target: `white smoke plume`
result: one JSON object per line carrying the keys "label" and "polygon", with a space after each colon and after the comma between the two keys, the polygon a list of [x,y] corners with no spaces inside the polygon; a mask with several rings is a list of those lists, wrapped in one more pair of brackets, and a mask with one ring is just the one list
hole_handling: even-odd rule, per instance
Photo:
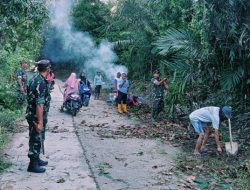
{"label": "white smoke plume", "polygon": [[127,67],[113,64],[119,59],[113,50],[113,45],[107,40],[102,40],[100,44],[97,45],[87,31],[83,32],[75,31],[72,27],[70,15],[72,9],[73,1],[69,0],[57,0],[52,3],[51,7],[50,20],[52,28],[54,29],[53,34],[47,41],[45,45],[44,52],[45,56],[49,58],[52,62],[63,63],[71,62],[79,63],[82,70],[89,71],[100,71],[104,73],[110,80],[115,76],[117,72],[123,72],[127,73]]}

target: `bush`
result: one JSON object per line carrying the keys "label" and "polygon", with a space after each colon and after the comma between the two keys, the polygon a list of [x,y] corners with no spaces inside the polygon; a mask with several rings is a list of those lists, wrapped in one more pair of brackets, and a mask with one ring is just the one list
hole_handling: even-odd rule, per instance
{"label": "bush", "polygon": [[[16,126],[15,119],[16,121],[17,114],[13,112],[9,111],[5,109],[1,109],[0,107],[0,150],[2,150],[2,149],[7,142],[7,138],[9,133],[13,131]],[[10,164],[5,162],[1,159],[1,154],[0,156],[0,171],[8,167],[9,167]]]}
{"label": "bush", "polygon": [[1,84],[0,87],[0,104],[3,108],[13,110],[15,109],[15,106],[12,105],[16,105],[16,90],[14,85],[12,85],[5,83],[7,84]]}
{"label": "bush", "polygon": [[1,110],[0,117],[0,126],[3,132],[4,134],[4,132],[8,132],[13,131],[13,130],[16,126],[16,122],[15,122],[17,115],[15,112],[12,112],[5,109],[0,110]]}

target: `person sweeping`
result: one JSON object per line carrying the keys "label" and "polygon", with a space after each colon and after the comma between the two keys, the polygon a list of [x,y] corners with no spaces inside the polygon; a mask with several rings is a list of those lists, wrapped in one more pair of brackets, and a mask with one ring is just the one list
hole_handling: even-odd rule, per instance
{"label": "person sweeping", "polygon": [[122,73],[122,78],[117,80],[118,84],[117,82],[118,90],[118,99],[117,97],[118,103],[118,113],[122,113],[122,111],[125,113],[127,113],[127,97],[129,85],[129,80],[128,82],[126,73]]}
{"label": "person sweeping", "polygon": [[220,154],[222,151],[219,139],[219,128],[220,122],[225,120],[229,118],[231,118],[232,109],[230,107],[226,106],[222,107],[223,108],[211,106],[207,107],[201,108],[192,112],[189,116],[191,122],[195,130],[195,132],[199,134],[195,148],[194,153],[194,155],[198,155],[206,150],[205,146],[207,141],[210,134],[210,127],[207,125],[211,123],[212,126],[214,130],[215,144],[216,142],[217,150]]}

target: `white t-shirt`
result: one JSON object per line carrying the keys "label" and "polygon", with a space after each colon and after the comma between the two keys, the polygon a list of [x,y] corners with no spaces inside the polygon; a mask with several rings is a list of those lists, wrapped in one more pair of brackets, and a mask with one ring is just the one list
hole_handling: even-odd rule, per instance
{"label": "white t-shirt", "polygon": [[219,127],[220,120],[219,116],[219,112],[220,108],[219,107],[215,107],[211,106],[212,107],[207,107],[201,108],[192,112],[189,117],[190,117],[190,120],[196,121],[200,121],[206,123],[212,123],[212,125],[214,129],[218,129]]}

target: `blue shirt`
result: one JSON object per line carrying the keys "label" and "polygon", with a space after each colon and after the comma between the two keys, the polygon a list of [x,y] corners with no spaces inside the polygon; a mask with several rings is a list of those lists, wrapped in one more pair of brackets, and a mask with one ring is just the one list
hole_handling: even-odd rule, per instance
{"label": "blue shirt", "polygon": [[122,85],[123,81],[122,79],[118,79],[117,82],[117,86],[119,91],[126,94],[128,93],[129,83],[129,82],[127,79],[126,81],[121,88],[120,85],[121,83]]}
{"label": "blue shirt", "polygon": [[102,85],[102,76],[100,75],[101,76],[96,75],[94,78],[94,85]]}

